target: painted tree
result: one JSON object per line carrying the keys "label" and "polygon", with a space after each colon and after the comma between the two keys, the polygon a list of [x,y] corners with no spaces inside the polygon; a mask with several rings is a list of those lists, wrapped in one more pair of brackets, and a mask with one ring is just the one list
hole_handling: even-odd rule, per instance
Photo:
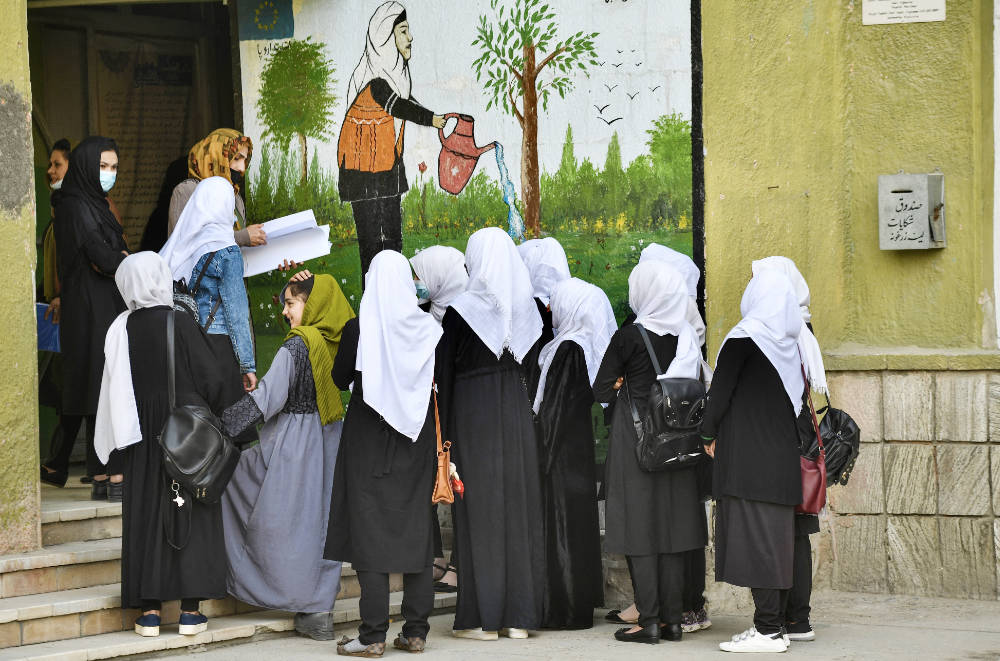
{"label": "painted tree", "polygon": [[271,55],[262,73],[258,105],[258,119],[267,127],[263,136],[271,138],[279,149],[286,151],[293,137],[297,137],[300,148],[300,183],[306,183],[308,172],[307,138],[325,139],[330,137],[329,130],[336,98],[331,89],[336,82],[333,78],[334,65],[324,54],[325,43],[292,39]]}
{"label": "painted tree", "polygon": [[526,227],[537,237],[540,231],[540,206],[538,142],[538,123],[539,101],[544,112],[554,91],[562,99],[574,86],[571,75],[575,72],[586,72],[589,66],[597,66],[597,56],[594,41],[598,34],[579,32],[558,39],[559,29],[554,12],[540,0],[491,0],[492,19],[482,14],[473,44],[479,47],[480,55],[473,63],[477,78],[491,97],[486,108],[499,107],[516,118],[522,130],[521,189]]}

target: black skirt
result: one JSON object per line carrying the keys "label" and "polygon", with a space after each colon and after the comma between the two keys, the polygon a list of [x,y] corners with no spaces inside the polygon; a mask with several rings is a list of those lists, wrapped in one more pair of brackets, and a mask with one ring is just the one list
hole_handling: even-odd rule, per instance
{"label": "black skirt", "polygon": [[776,589],[790,589],[793,581],[794,519],[794,506],[747,500],[733,497],[722,497],[717,501],[715,539],[716,553],[716,580],[744,587]]}

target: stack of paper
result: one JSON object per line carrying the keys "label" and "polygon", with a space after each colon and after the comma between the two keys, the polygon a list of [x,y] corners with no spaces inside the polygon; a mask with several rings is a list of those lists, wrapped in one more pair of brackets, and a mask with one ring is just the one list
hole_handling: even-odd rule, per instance
{"label": "stack of paper", "polygon": [[329,225],[318,226],[312,209],[266,222],[262,226],[267,238],[267,244],[254,247],[243,247],[244,275],[248,277],[276,269],[285,261],[302,262],[329,254],[332,245],[329,239]]}

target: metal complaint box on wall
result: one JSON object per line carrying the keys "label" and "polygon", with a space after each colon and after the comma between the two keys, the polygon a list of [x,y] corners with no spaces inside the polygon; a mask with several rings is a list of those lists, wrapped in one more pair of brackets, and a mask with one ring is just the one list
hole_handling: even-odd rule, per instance
{"label": "metal complaint box on wall", "polygon": [[878,181],[879,223],[879,242],[881,250],[907,250],[941,248],[946,247],[944,209],[944,177],[943,173],[907,174],[901,173],[892,175],[879,175]]}

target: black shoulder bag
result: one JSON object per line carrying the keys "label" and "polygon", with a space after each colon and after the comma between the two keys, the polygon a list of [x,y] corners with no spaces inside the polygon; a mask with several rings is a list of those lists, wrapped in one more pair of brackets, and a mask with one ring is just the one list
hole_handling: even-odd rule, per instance
{"label": "black shoulder bag", "polygon": [[[860,450],[860,429],[854,420],[844,411],[831,407],[828,395],[826,406],[817,410],[816,415],[826,414],[818,425],[818,432],[821,437],[825,454],[827,481],[828,486],[847,484]],[[819,456],[820,450],[812,420],[804,406],[803,411],[797,420],[800,444],[800,456],[814,460]]]}
{"label": "black shoulder bag", "polygon": [[174,313],[171,309],[167,322],[168,390],[170,412],[159,436],[159,443],[163,452],[163,462],[165,473],[177,484],[170,487],[177,495],[178,507],[183,506],[183,499],[178,492],[178,487],[186,490],[201,502],[211,504],[219,501],[239,461],[239,451],[221,430],[221,423],[208,407],[195,405],[177,406],[175,388],[175,356]]}
{"label": "black shoulder bag", "polygon": [[[705,453],[698,433],[698,429],[704,413],[706,392],[703,383],[699,379],[677,378],[658,378],[651,388],[649,399],[649,408],[645,417],[641,418],[626,381],[625,385],[637,438],[635,450],[640,468],[647,472],[678,470],[696,465]],[[661,374],[660,366],[646,331],[641,325],[635,324],[642,337],[656,374]]]}

